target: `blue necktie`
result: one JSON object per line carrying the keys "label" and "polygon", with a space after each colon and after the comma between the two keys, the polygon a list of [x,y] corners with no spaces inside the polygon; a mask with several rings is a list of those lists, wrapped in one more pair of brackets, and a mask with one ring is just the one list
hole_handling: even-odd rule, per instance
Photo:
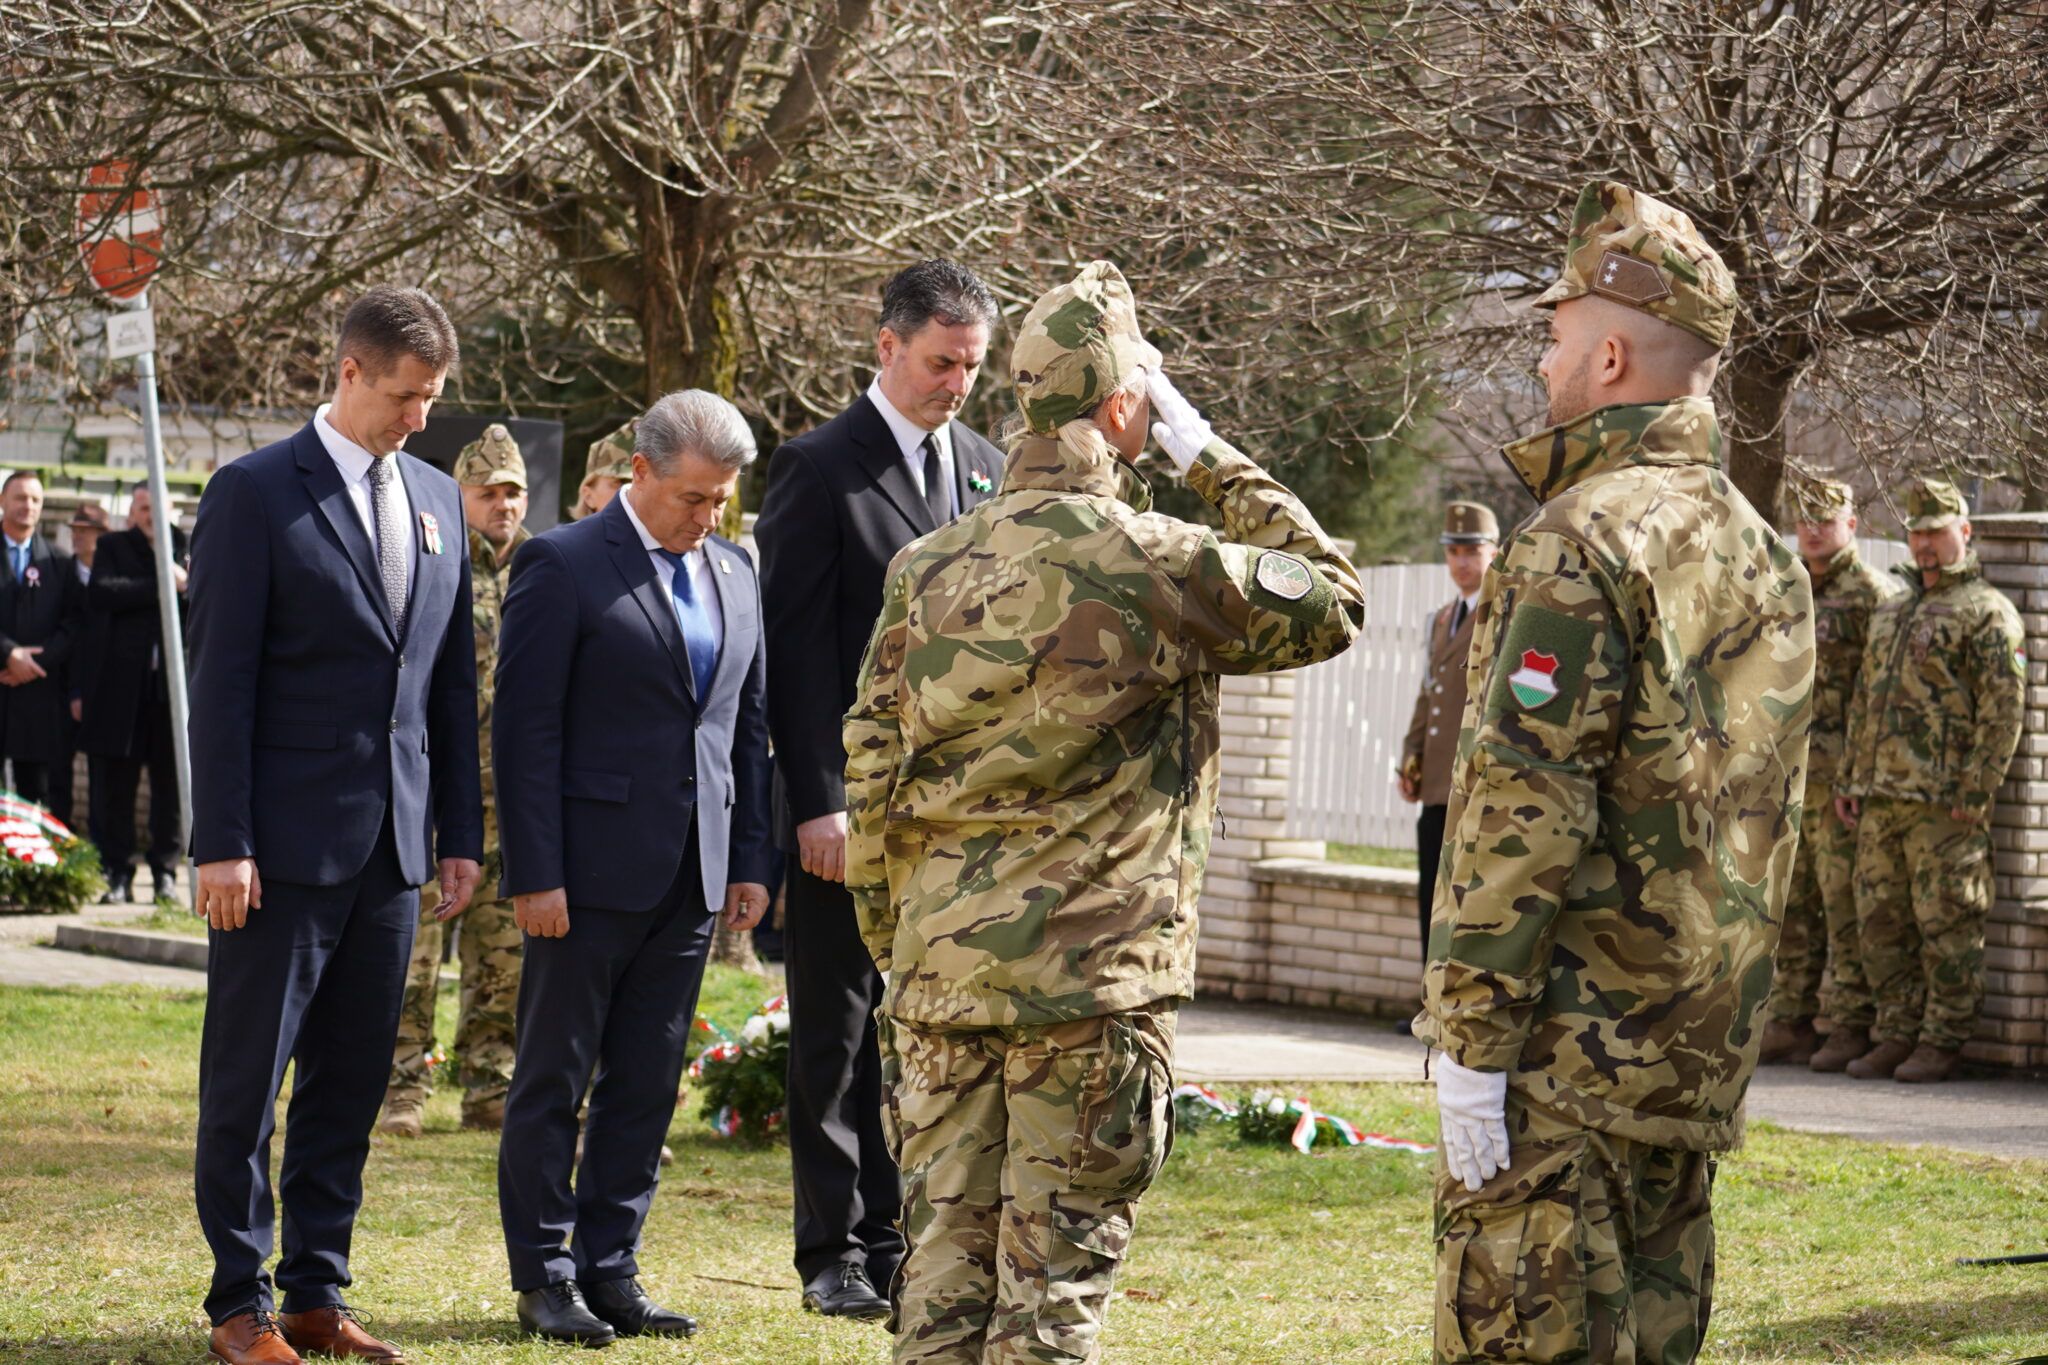
{"label": "blue necktie", "polygon": [[708,698],[717,663],[718,648],[708,612],[696,593],[691,574],[684,555],[658,548],[657,553],[670,563],[673,569],[671,592],[679,624],[690,662],[696,697],[700,704]]}
{"label": "blue necktie", "polygon": [[10,541],[9,545],[12,562],[13,575],[18,583],[25,575],[29,546],[16,546]]}

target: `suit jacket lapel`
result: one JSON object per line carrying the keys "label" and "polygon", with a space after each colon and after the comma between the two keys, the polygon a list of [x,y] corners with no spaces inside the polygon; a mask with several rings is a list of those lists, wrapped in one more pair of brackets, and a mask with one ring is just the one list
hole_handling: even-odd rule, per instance
{"label": "suit jacket lapel", "polygon": [[855,405],[848,431],[856,445],[862,448],[861,460],[867,473],[895,508],[920,536],[937,528],[928,507],[919,495],[893,433],[871,400],[864,393]]}
{"label": "suit jacket lapel", "polygon": [[[424,502],[424,491],[414,476],[412,458],[395,453],[391,458],[398,460],[397,471],[405,489],[412,519],[410,561],[408,566],[406,632],[409,638],[413,623],[426,603],[425,571],[430,561],[438,560],[453,552],[450,545],[448,528],[440,528],[443,545],[442,556],[428,556],[422,514],[433,514]],[[461,548],[467,552],[466,533]],[[437,563],[435,581],[439,577]]]}
{"label": "suit jacket lapel", "polygon": [[[963,439],[971,436],[970,429],[957,421],[951,424],[951,443],[954,454],[954,465],[958,506],[963,513],[991,497],[1000,481],[1001,467],[990,468],[985,466],[985,457],[978,441]],[[991,486],[988,492],[976,491],[969,481],[977,474]]]}
{"label": "suit jacket lapel", "polygon": [[373,547],[347,491],[340,472],[310,421],[295,438],[295,454],[309,493],[353,565],[362,588],[393,643],[397,644],[397,633],[375,563]]}
{"label": "suit jacket lapel", "polygon": [[686,649],[672,602],[665,594],[649,556],[625,512],[622,490],[600,515],[606,519],[604,523],[612,559],[634,598],[647,616],[651,626],[666,647],[678,671],[685,695],[695,701],[694,683]]}
{"label": "suit jacket lapel", "polygon": [[736,574],[728,571],[732,551],[708,539],[702,548],[719,603],[722,626],[722,637],[711,690],[716,693],[734,662],[736,651],[733,646],[736,613],[735,602],[738,579]]}

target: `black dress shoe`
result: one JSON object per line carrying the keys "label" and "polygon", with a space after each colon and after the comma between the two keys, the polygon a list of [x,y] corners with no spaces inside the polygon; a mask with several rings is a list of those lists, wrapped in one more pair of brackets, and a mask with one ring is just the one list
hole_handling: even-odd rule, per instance
{"label": "black dress shoe", "polygon": [[618,1335],[611,1324],[592,1314],[574,1281],[560,1281],[535,1290],[520,1292],[517,1297],[517,1314],[522,1329],[529,1333],[553,1340],[595,1347],[608,1346]]}
{"label": "black dress shoe", "polygon": [[827,1269],[805,1285],[802,1300],[804,1309],[824,1315],[871,1320],[887,1317],[891,1311],[889,1303],[877,1293],[862,1266],[841,1262]]}
{"label": "black dress shoe", "polygon": [[101,899],[101,903],[110,905],[127,903],[131,900],[130,879],[117,876],[109,876],[107,888]]}
{"label": "black dress shoe", "polygon": [[688,1315],[661,1307],[652,1302],[634,1277],[588,1284],[586,1292],[589,1311],[613,1327],[622,1336],[690,1337],[699,1329],[696,1320]]}
{"label": "black dress shoe", "polygon": [[153,903],[175,896],[175,885],[174,874],[168,870],[151,869],[151,899]]}

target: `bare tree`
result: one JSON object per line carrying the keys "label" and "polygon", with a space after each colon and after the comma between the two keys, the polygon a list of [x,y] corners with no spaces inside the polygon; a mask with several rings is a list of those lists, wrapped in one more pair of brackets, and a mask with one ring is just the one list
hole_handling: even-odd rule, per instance
{"label": "bare tree", "polygon": [[1178,164],[1151,187],[1161,203],[1183,203],[1222,182],[1233,188],[1216,206],[1282,225],[1263,240],[1316,247],[1269,272],[1266,305],[1316,317],[1374,316],[1387,343],[1429,344],[1447,401],[1524,381],[1537,350],[1529,323],[1500,305],[1529,299],[1555,276],[1571,204],[1588,179],[1612,176],[1687,210],[1734,270],[1744,305],[1720,384],[1732,476],[1760,507],[1773,504],[1795,393],[1832,417],[1870,460],[2010,469],[2017,459],[2042,463],[2048,359],[2039,328],[2048,300],[2048,147],[2041,124],[2048,7],[1899,0],[1678,0],[1472,0],[1462,4],[1165,0],[1142,9],[1044,4],[1033,10],[1115,88],[1142,91],[1153,121],[1172,124]]}

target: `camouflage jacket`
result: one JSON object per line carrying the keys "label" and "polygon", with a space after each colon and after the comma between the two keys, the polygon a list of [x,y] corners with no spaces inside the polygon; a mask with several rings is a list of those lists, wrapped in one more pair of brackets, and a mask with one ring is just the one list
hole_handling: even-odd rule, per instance
{"label": "camouflage jacket", "polygon": [[1217,797],[1218,674],[1281,670],[1332,657],[1352,643],[1362,621],[1363,593],[1356,572],[1294,496],[1233,447],[1212,441],[1189,471],[1188,484],[1222,513],[1222,532],[1149,512],[1144,484],[1089,427],[1085,439],[1025,436],[1009,455],[1001,493],[897,554],[847,723],[848,883],[868,949],[891,977],[886,1010],[908,1022],[969,1027],[1048,1023],[1120,1011],[1192,994],[1196,909]]}
{"label": "camouflage jacket", "polygon": [[1420,1035],[1469,1068],[1503,1071],[1528,1102],[1571,1122],[1666,1147],[1709,1151],[1733,1144],[1760,1037],[1751,1021],[1767,997],[1804,791],[1814,653],[1811,592],[1804,566],[1719,470],[1720,438],[1711,402],[1691,397],[1657,405],[1607,407],[1509,446],[1504,456],[1543,505],[1503,543],[1481,589],[1469,666],[1469,690],[1430,938]]}
{"label": "camouflage jacket", "polygon": [[1896,569],[1907,590],[1874,613],[1860,681],[1847,715],[1848,746],[1837,791],[1855,797],[1879,796],[1987,812],[2017,747],[2023,720],[2026,666],[2022,625],[2011,600],[1984,580],[1973,552],[1943,571],[1935,588],[1922,589],[1919,568],[1909,564]]}
{"label": "camouflage jacket", "polygon": [[[474,625],[482,796],[487,860],[497,853],[499,846],[494,783],[491,754],[491,732],[502,608],[513,553],[533,536],[523,525],[517,528],[502,566],[492,545],[473,528],[467,531],[472,573],[472,608]],[[495,875],[487,866],[486,877]]]}
{"label": "camouflage jacket", "polygon": [[1845,739],[1848,715],[1874,609],[1902,591],[1896,579],[1865,564],[1853,542],[1831,559],[1822,573],[1814,579],[1816,660],[1810,735],[1809,784],[1831,784],[1835,779]]}

